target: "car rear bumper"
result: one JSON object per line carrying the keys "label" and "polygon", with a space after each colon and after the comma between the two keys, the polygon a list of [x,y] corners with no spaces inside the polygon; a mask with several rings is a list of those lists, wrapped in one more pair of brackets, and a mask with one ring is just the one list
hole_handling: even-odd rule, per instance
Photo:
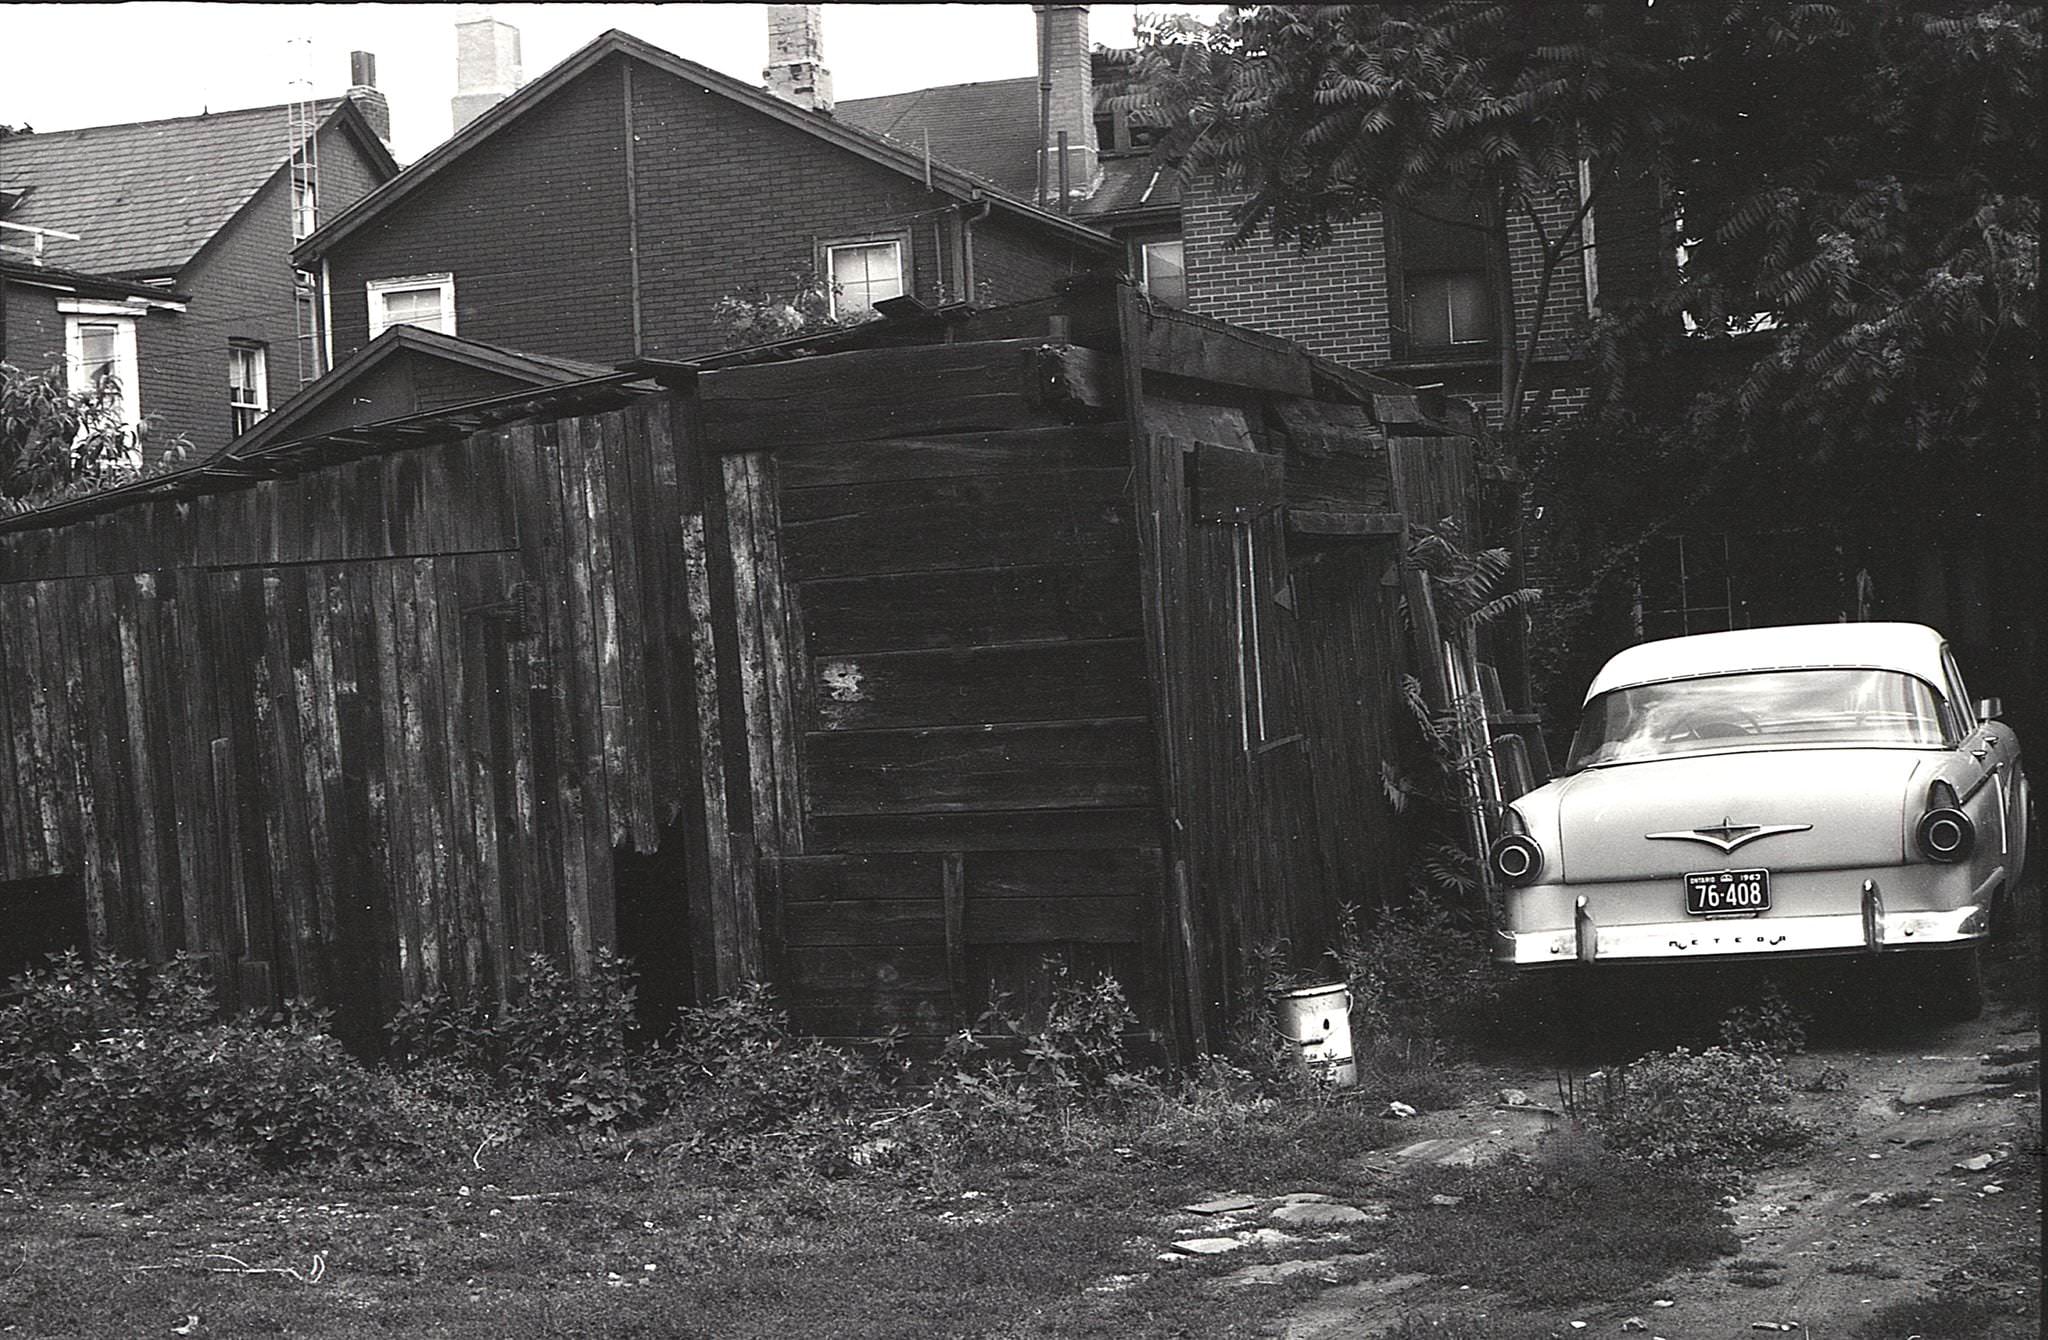
{"label": "car rear bumper", "polygon": [[1781,915],[1602,925],[1587,900],[1579,898],[1571,925],[1496,932],[1496,961],[1521,967],[1582,962],[1738,958],[1766,955],[1809,955],[1866,952],[1873,953],[1978,943],[1988,938],[1990,899],[1944,910],[1888,909],[1874,881],[1867,881],[1858,911],[1823,915]]}

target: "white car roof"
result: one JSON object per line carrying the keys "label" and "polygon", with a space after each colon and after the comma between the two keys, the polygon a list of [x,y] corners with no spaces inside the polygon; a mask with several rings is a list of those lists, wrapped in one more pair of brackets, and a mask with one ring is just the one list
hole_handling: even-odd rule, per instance
{"label": "white car roof", "polygon": [[1704,634],[1653,641],[1628,648],[1611,658],[1591,682],[1586,699],[1614,689],[1706,675],[1793,668],[1853,667],[1897,670],[1940,684],[1943,680],[1941,653],[1945,639],[1935,630],[1915,623],[1863,622],[1766,627]]}

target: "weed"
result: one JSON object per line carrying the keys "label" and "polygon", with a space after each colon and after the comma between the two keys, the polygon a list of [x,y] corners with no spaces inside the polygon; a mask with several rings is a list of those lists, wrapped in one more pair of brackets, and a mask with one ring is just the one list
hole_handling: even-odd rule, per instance
{"label": "weed", "polygon": [[1756,1289],[1772,1288],[1781,1282],[1779,1278],[1785,1268],[1782,1263],[1756,1258],[1738,1258],[1727,1263],[1726,1269],[1730,1282],[1741,1287]]}
{"label": "weed", "polygon": [[1781,1057],[1799,1054],[1805,1050],[1810,1014],[1794,1005],[1784,994],[1776,981],[1766,980],[1754,1001],[1732,1007],[1721,1022],[1720,1033],[1722,1044],[1731,1050],[1760,1052]]}
{"label": "weed", "polygon": [[1790,1095],[1780,1063],[1766,1053],[1712,1048],[1695,1055],[1682,1047],[1645,1056],[1609,1077],[1589,1116],[1615,1151],[1654,1166],[1673,1168],[1725,1182],[1775,1154],[1800,1147],[1810,1135],[1805,1125],[1782,1110]]}
{"label": "weed", "polygon": [[1354,908],[1345,907],[1333,956],[1353,994],[1352,1023],[1355,1037],[1417,1037],[1441,1042],[1477,1036],[1496,1024],[1505,986],[1488,956],[1484,927],[1473,913],[1456,910],[1426,893],[1418,893],[1407,906],[1382,911],[1368,927],[1360,925]]}

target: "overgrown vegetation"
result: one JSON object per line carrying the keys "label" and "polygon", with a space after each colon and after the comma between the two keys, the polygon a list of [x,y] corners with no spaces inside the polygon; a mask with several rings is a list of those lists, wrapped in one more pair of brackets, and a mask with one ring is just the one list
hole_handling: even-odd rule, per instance
{"label": "overgrown vegetation", "polygon": [[1580,1110],[1614,1151],[1652,1166],[1724,1184],[1738,1180],[1743,1173],[1804,1145],[1811,1136],[1807,1128],[1785,1110],[1792,1094],[1780,1060],[1760,1050],[1713,1047],[1698,1053],[1679,1047],[1650,1054],[1592,1080]]}
{"label": "overgrown vegetation", "polygon": [[37,373],[0,362],[0,516],[100,489],[180,464],[191,450],[188,440],[178,436],[159,444],[152,439],[150,420],[132,425],[123,419],[121,385],[112,377],[102,377],[90,391],[70,391],[60,370]]}

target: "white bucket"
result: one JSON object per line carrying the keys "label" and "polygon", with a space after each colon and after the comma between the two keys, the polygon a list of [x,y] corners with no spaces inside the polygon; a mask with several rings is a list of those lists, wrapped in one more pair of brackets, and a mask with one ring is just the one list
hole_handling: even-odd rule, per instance
{"label": "white bucket", "polygon": [[1299,1046],[1304,1064],[1321,1079],[1335,1087],[1353,1087],[1358,1082],[1349,1019],[1352,996],[1347,986],[1341,983],[1306,987],[1280,993],[1277,997],[1282,1034]]}

